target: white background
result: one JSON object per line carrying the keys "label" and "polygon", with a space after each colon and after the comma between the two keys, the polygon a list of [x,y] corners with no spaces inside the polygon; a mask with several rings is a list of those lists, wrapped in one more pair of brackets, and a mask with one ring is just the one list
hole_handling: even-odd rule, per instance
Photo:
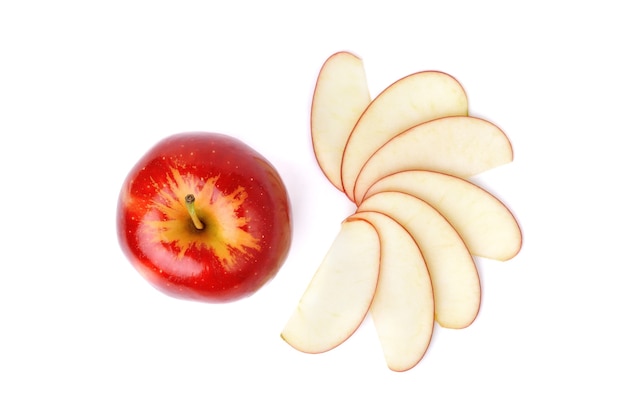
{"label": "white background", "polygon": [[[89,2],[63,1],[3,1],[0,5],[0,154],[2,242],[0,285],[0,419],[130,419],[359,418],[572,418],[621,419],[625,418],[625,252],[624,157],[626,101],[623,14],[615,1],[580,2],[408,1],[127,1]],[[280,340],[279,333],[338,230],[340,221],[354,209],[326,180],[313,160],[308,124],[311,95],[318,70],[329,54],[346,49],[363,58],[373,96],[398,78],[420,70],[442,70],[455,76],[467,90],[471,114],[492,120],[508,134],[515,150],[515,162],[481,175],[477,181],[510,206],[523,228],[525,244],[519,256],[505,263],[477,260],[484,288],[482,312],[472,327],[459,331],[437,329],[427,356],[411,371],[399,374],[387,369],[370,319],[343,346],[322,355],[302,355]],[[283,175],[292,199],[295,233],[291,255],[278,276],[255,296],[228,305],[208,305],[172,299],[154,290],[132,269],[119,250],[115,230],[115,209],[119,188],[128,170],[151,145],[170,134],[193,130],[216,131],[239,137],[270,159]]]}

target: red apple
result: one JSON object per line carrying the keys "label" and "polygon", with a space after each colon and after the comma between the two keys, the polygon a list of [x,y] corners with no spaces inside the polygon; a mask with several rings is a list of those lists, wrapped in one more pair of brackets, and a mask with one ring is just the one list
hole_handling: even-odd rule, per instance
{"label": "red apple", "polygon": [[173,297],[211,302],[226,302],[249,296],[274,277],[285,260],[291,243],[292,232],[289,200],[285,186],[276,170],[263,156],[241,141],[222,134],[196,132],[179,134],[164,139],[147,152],[132,169],[124,182],[120,193],[117,212],[117,231],[122,250],[136,269],[156,288]]}

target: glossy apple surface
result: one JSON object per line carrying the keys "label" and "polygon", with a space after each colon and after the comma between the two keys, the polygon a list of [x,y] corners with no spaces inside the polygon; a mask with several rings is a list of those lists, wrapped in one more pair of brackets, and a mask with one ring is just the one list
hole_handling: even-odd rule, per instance
{"label": "glossy apple surface", "polygon": [[[156,288],[173,297],[210,302],[228,302],[251,295],[276,275],[286,258],[291,243],[292,231],[289,199],[284,183],[270,162],[249,146],[234,138],[221,134],[197,132],[178,134],[160,141],[142,157],[132,169],[124,182],[120,193],[117,212],[117,230],[121,248],[134,267]],[[195,223],[193,213],[197,216]]]}

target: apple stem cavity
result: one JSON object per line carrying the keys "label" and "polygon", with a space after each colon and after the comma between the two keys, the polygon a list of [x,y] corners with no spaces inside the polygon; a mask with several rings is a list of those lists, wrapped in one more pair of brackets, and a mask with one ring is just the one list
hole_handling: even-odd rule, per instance
{"label": "apple stem cavity", "polygon": [[204,225],[199,218],[195,210],[195,197],[192,193],[185,196],[185,202],[187,210],[196,229],[200,230],[204,229]]}

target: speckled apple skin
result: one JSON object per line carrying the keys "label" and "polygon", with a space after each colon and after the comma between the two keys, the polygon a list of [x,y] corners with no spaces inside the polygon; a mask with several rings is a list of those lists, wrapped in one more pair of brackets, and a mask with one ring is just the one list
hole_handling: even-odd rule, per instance
{"label": "speckled apple skin", "polygon": [[[290,203],[285,185],[274,166],[260,154],[240,140],[223,134],[195,132],[174,135],[159,142],[144,155],[130,171],[122,186],[117,207],[117,227],[119,243],[123,252],[133,265],[154,287],[173,297],[210,302],[227,302],[250,296],[276,275],[287,257],[292,238],[292,229]],[[203,224],[203,230],[195,228],[184,199],[187,194],[195,194],[195,210]]]}

